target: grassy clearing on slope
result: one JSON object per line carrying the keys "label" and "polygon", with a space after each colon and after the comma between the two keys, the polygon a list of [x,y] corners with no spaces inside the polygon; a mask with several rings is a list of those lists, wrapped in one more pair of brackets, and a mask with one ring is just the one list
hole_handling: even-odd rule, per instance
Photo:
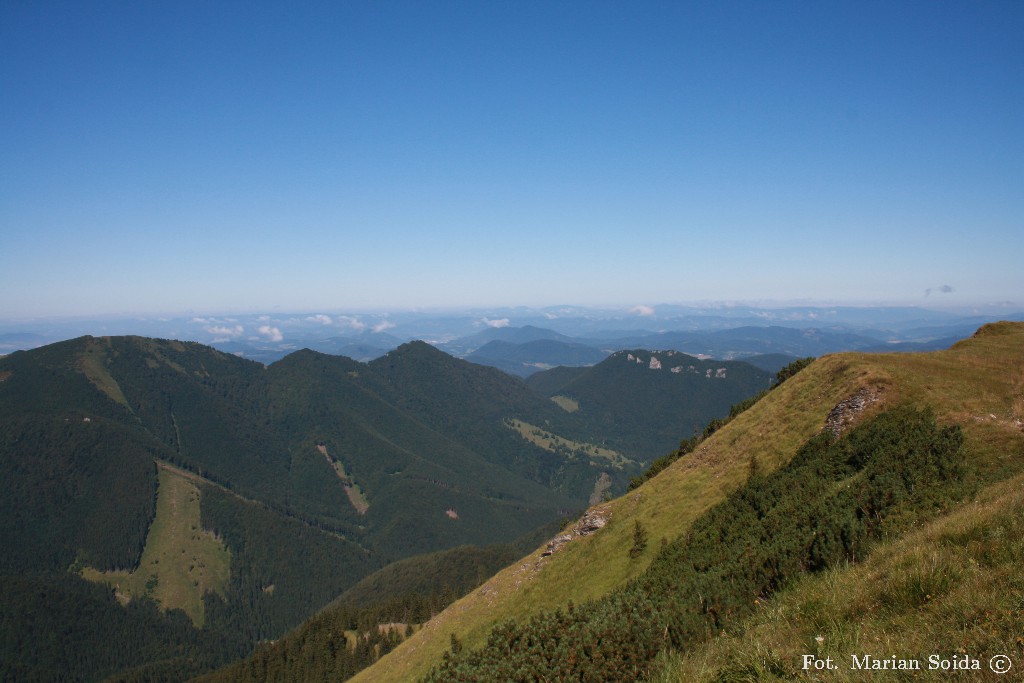
{"label": "grassy clearing on slope", "polygon": [[551,397],[551,400],[566,412],[573,413],[579,411],[579,402],[567,396],[558,395]]}
{"label": "grassy clearing on slope", "polygon": [[366,513],[369,508],[369,503],[364,493],[361,488],[347,473],[343,463],[339,460],[333,459],[328,453],[326,446],[319,444],[316,447],[318,452],[322,454],[340,479],[344,490],[347,496],[349,501],[358,514],[362,515]]}
{"label": "grassy clearing on slope", "polygon": [[[735,632],[725,633],[688,653],[666,656],[656,682],[746,680],[826,680],[839,682],[873,680],[995,680],[988,663],[996,655],[1007,655],[1014,669],[1006,680],[1020,680],[1024,649],[1020,628],[1024,615],[1024,475],[990,488],[977,500],[890,545],[878,548],[862,565],[837,567],[763,603],[760,613]],[[893,657],[921,662],[920,672],[869,672],[851,669],[851,657],[865,654],[884,659]],[[980,671],[928,670],[930,656],[946,659],[966,655],[980,662]],[[803,656],[830,657],[838,668],[824,673],[803,669]]]}
{"label": "grassy clearing on slope", "polygon": [[569,458],[576,457],[601,458],[608,461],[615,467],[620,468],[627,464],[634,462],[616,451],[593,444],[571,440],[557,435],[544,429],[517,419],[508,419],[506,425],[517,432],[526,440],[550,452],[555,453],[562,451],[567,453]]}
{"label": "grassy clearing on slope", "polygon": [[82,569],[82,576],[90,581],[106,583],[114,587],[122,602],[141,597],[153,598],[164,610],[181,608],[198,628],[204,624],[203,594],[211,590],[223,596],[230,576],[230,554],[221,541],[200,527],[200,491],[193,482],[165,468],[160,468],[156,512],[138,568],[131,571],[100,572],[91,568]]}
{"label": "grassy clearing on slope", "polygon": [[79,366],[84,375],[92,382],[95,387],[104,393],[112,400],[131,410],[120,386],[110,373],[107,367],[106,345],[110,345],[107,338],[105,346],[102,339],[96,339],[89,342],[85,350],[79,357]]}

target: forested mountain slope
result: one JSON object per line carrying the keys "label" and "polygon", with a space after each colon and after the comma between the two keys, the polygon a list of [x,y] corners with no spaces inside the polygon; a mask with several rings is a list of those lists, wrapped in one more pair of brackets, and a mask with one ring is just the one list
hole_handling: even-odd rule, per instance
{"label": "forested mountain slope", "polygon": [[[373,570],[400,557],[462,545],[508,540],[584,506],[596,483],[611,475],[622,489],[637,467],[555,453],[523,437],[509,421],[528,420],[571,438],[578,432],[572,416],[499,371],[458,361],[422,343],[404,345],[370,365],[304,350],[267,367],[198,344],[136,337],[82,338],[0,358],[0,571],[8,585],[37,587],[3,593],[2,677],[95,679],[132,668],[139,677],[160,671],[179,677],[241,655],[259,639],[275,638]],[[19,635],[31,613],[38,633],[60,633],[75,623],[67,638],[31,647]],[[135,645],[114,647],[128,631]]]}
{"label": "forested mountain slope", "polygon": [[[739,676],[801,676],[794,652],[828,652],[845,660],[869,636],[885,646],[877,656],[912,655],[941,642],[951,651],[969,645],[978,657],[1003,652],[1016,657],[1013,605],[1003,595],[1021,585],[1021,545],[1005,531],[1020,505],[1006,482],[1024,470],[1024,324],[995,323],[946,351],[923,354],[838,354],[817,360],[636,490],[593,509],[563,537],[516,563],[443,612],[354,681],[414,681],[445,661],[437,679],[487,680],[508,665],[554,680],[574,680],[588,671],[597,680],[653,677],[662,680],[711,680]],[[966,635],[958,611],[973,593],[983,603],[972,605],[970,631]],[[855,598],[847,607],[840,605],[847,591]],[[835,611],[822,612],[826,597]],[[596,642],[596,624],[606,628]]]}
{"label": "forested mountain slope", "polygon": [[703,360],[675,351],[651,351],[633,349],[616,352],[592,367],[561,367],[537,373],[526,379],[527,385],[543,395],[569,401],[576,417],[595,433],[599,433],[604,424],[620,425],[609,437],[607,443],[610,448],[638,454],[643,460],[649,461],[675,448],[681,440],[701,431],[712,420],[727,415],[732,406],[769,387],[773,374],[740,361]]}

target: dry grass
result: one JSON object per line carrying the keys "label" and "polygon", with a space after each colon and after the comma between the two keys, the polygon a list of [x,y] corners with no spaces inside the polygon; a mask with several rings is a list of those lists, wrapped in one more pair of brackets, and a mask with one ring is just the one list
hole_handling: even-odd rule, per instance
{"label": "dry grass", "polygon": [[[1020,629],[1024,613],[1024,579],[1020,566],[1024,556],[1024,475],[988,488],[983,497],[875,552],[859,566],[842,566],[811,578],[775,599],[764,602],[761,611],[738,630],[716,638],[686,654],[667,656],[655,681],[798,680],[862,681],[866,680],[995,680],[987,663],[998,654],[1010,656],[1014,669],[1004,680],[1020,680],[1023,646]],[[913,659],[922,665],[916,676],[888,671],[875,674],[851,668],[851,657],[868,654],[881,658]],[[945,658],[969,656],[980,662],[981,671],[928,671],[930,656]],[[803,655],[832,659],[838,668],[824,673],[803,669]]]}

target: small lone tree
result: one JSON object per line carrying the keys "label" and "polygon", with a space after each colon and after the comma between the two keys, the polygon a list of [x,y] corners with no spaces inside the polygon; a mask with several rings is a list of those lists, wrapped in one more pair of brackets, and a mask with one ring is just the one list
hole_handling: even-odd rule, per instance
{"label": "small lone tree", "polygon": [[450,635],[450,648],[452,655],[457,655],[462,651],[463,647],[462,643],[455,634],[453,631]]}
{"label": "small lone tree", "polygon": [[648,542],[648,534],[645,528],[639,520],[635,521],[633,536],[633,545],[629,552],[630,557],[634,559],[640,556],[646,547]]}

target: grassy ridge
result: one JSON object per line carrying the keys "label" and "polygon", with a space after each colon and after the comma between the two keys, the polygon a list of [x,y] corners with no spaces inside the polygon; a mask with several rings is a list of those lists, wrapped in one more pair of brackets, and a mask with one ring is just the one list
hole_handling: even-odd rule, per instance
{"label": "grassy ridge", "polygon": [[1019,471],[1024,461],[1024,438],[1020,426],[1024,380],[1024,325],[1002,324],[988,327],[948,351],[925,354],[843,354],[821,358],[704,442],[702,447],[628,495],[599,507],[610,520],[600,532],[573,541],[548,558],[540,559],[541,549],[492,578],[489,582],[438,616],[392,653],[354,679],[358,681],[411,680],[423,675],[448,650],[452,633],[470,649],[481,646],[495,623],[509,619],[523,620],[542,611],[601,597],[644,571],[654,553],[652,549],[633,561],[628,556],[635,522],[639,520],[648,531],[654,547],[661,537],[671,541],[687,531],[694,520],[745,482],[752,456],[766,474],[789,462],[801,444],[823,428],[832,408],[864,388],[879,400],[865,411],[866,416],[892,404],[933,405],[940,424],[961,423],[965,433],[965,451],[983,486]]}

